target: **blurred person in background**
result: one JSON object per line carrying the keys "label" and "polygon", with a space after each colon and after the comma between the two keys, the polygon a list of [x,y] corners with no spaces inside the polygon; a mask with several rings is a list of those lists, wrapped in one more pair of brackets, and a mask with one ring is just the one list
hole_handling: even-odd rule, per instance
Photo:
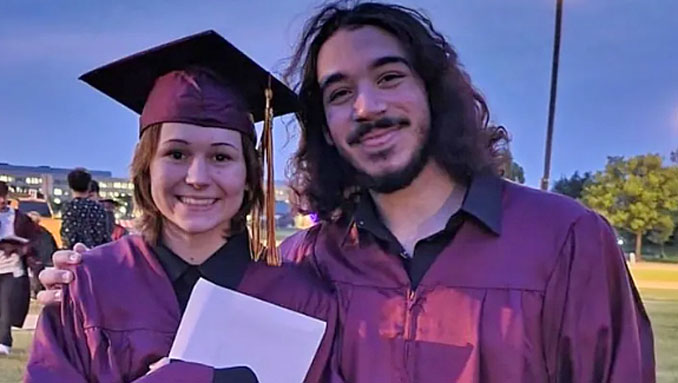
{"label": "blurred person in background", "polygon": [[104,199],[100,201],[106,212],[108,221],[109,228],[111,226],[111,237],[112,241],[115,241],[128,234],[129,234],[128,230],[117,222],[115,215],[116,208],[120,206],[119,202],[113,199]]}
{"label": "blurred person in background", "polygon": [[82,243],[89,248],[92,248],[111,241],[111,233],[108,223],[108,219],[105,211],[99,202],[91,199],[92,191],[91,192],[92,179],[91,174],[83,169],[75,169],[68,174],[68,181],[73,199],[66,204],[62,218],[61,235],[64,249],[72,249],[76,243]]}
{"label": "blurred person in background", "polygon": [[34,240],[39,233],[39,229],[28,216],[9,206],[9,186],[4,182],[0,180],[0,355],[6,355],[10,354],[13,341],[11,331],[11,326],[22,327],[29,308],[31,290],[28,269],[37,276],[43,267],[32,246]]}

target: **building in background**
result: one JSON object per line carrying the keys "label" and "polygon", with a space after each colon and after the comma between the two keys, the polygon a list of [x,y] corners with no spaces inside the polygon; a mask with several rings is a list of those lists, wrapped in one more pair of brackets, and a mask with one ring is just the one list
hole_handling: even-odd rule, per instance
{"label": "building in background", "polygon": [[287,182],[278,180],[275,183],[275,200],[287,203],[290,203],[292,199],[292,191]]}
{"label": "building in background", "polygon": [[[56,218],[60,217],[62,208],[71,198],[70,191],[68,186],[67,175],[72,169],[55,168],[47,166],[23,166],[0,163],[0,181],[6,181],[10,188],[10,197],[24,202],[25,207],[31,206],[31,200],[45,201],[50,205],[51,212],[40,211],[41,215],[45,216],[51,213]],[[133,215],[133,204],[132,199],[133,185],[128,179],[113,177],[111,172],[105,171],[88,170],[94,179],[99,182],[101,197],[114,199],[121,202],[115,216],[120,219],[131,219]]]}

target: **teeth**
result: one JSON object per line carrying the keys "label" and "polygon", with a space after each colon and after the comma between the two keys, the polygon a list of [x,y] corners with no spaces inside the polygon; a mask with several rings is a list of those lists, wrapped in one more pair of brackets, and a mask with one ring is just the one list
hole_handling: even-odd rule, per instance
{"label": "teeth", "polygon": [[205,206],[209,205],[215,202],[217,200],[213,199],[209,199],[185,197],[179,197],[179,200],[184,204],[188,205]]}

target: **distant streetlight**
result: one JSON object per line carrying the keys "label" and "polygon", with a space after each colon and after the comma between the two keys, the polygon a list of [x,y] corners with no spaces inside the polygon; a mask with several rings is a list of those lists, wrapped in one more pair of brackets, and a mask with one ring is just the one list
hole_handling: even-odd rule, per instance
{"label": "distant streetlight", "polygon": [[550,179],[551,155],[556,101],[560,46],[563,0],[556,0],[556,15],[554,39],[554,44],[552,64],[551,83],[548,119],[545,154],[544,169],[543,177],[541,181],[541,190],[548,190]]}

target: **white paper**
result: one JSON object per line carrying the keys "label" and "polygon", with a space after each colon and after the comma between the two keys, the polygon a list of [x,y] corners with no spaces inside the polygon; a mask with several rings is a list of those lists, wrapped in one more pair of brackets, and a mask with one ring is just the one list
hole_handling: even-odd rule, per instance
{"label": "white paper", "polygon": [[218,368],[241,366],[249,366],[256,374],[260,383],[299,383],[303,381],[322,339],[326,326],[325,322],[219,286],[201,278],[194,287],[169,356],[170,358],[199,363]]}

